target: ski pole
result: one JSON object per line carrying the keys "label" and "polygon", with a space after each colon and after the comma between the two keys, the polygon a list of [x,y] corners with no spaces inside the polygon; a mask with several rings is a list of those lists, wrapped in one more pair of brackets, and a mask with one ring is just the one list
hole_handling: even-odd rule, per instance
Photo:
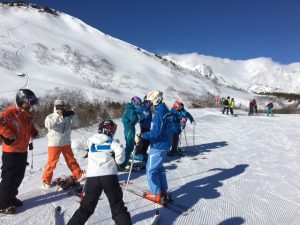
{"label": "ski pole", "polygon": [[184,132],[186,144],[187,148],[188,146],[187,137],[186,136],[185,129],[183,130]]}
{"label": "ski pole", "polygon": [[31,152],[31,169],[33,169],[33,141],[31,137],[30,142],[28,146],[28,148]]}
{"label": "ski pole", "polygon": [[127,194],[127,188],[129,183],[132,170],[134,162],[134,160],[136,149],[134,149],[133,154],[133,156],[129,172],[125,187],[123,199],[125,203],[125,199]]}
{"label": "ski pole", "polygon": [[195,144],[195,126],[193,126],[193,139],[194,149],[196,149]]}

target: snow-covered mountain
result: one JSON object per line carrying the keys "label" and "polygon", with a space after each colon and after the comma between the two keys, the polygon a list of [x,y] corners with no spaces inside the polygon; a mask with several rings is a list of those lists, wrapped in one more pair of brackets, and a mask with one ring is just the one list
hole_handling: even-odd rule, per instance
{"label": "snow-covered mountain", "polygon": [[171,102],[177,98],[188,103],[201,99],[208,93],[214,95],[235,96],[240,103],[246,104],[254,95],[251,91],[274,90],[299,93],[300,79],[300,65],[296,63],[286,66],[277,64],[268,59],[256,59],[244,61],[236,61],[192,54],[188,55],[169,55],[164,58],[105,34],[100,31],[69,15],[42,8],[35,5],[11,6],[7,4],[0,4],[0,72],[1,76],[0,91],[0,98],[12,98],[17,89],[24,87],[33,89],[40,97],[57,87],[70,90],[80,90],[90,99],[122,101],[126,101],[135,95],[143,96],[152,89],[159,89],[163,91],[167,102]]}
{"label": "snow-covered mountain", "polygon": [[185,54],[181,55],[175,54],[169,54],[163,57],[185,68],[197,72],[203,76],[218,80],[219,82],[232,87],[238,87],[245,91],[262,92],[273,92],[300,93],[300,63],[293,63],[289,65],[283,65],[275,62],[268,58],[260,58],[245,60],[233,60],[202,55],[195,53],[190,54]]}

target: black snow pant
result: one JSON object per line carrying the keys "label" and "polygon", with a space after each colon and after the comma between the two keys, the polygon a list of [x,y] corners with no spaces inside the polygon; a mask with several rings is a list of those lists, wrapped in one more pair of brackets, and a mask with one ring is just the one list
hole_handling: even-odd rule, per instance
{"label": "black snow pant", "polygon": [[[147,154],[147,150],[150,144],[150,141],[145,139],[141,139],[138,143],[135,150],[136,151],[135,154],[138,155],[145,155]],[[149,129],[145,129],[141,128],[141,134],[145,132],[147,132],[151,130]]]}
{"label": "black snow pant", "polygon": [[93,214],[103,190],[104,190],[109,202],[111,210],[112,218],[115,221],[116,225],[132,225],[130,215],[125,206],[123,200],[123,194],[119,182],[117,175],[105,175],[107,176],[89,177],[87,178],[85,188],[85,195],[81,204],[78,210],[74,214],[67,224],[68,225],[84,225],[88,218]]}
{"label": "black snow pant", "polygon": [[235,114],[233,112],[233,108],[230,108],[230,113],[233,114]]}
{"label": "black snow pant", "polygon": [[2,169],[1,177],[2,179],[0,185],[0,208],[2,209],[11,206],[18,193],[18,189],[24,177],[27,163],[27,152],[23,153],[13,153],[3,152],[2,157],[2,165],[1,169]]}
{"label": "black snow pant", "polygon": [[227,116],[229,111],[229,106],[224,106],[224,108],[222,112],[223,115],[225,112],[226,111]]}
{"label": "black snow pant", "polygon": [[172,146],[170,151],[174,153],[176,153],[178,150],[178,145],[179,141],[180,133],[174,133],[172,139]]}

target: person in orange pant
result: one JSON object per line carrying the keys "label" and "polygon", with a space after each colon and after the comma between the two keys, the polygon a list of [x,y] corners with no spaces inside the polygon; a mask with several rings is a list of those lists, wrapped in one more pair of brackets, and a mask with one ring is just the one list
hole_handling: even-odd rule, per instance
{"label": "person in orange pant", "polygon": [[69,168],[77,181],[81,181],[86,178],[85,171],[81,170],[81,169],[75,158],[71,148],[71,129],[78,126],[80,122],[78,117],[74,110],[67,111],[65,101],[61,99],[57,99],[54,103],[54,112],[46,117],[45,122],[45,126],[48,130],[47,139],[48,137],[48,161],[44,169],[44,173],[42,179],[43,184],[42,187],[48,189],[51,185],[52,176],[61,153],[62,153]]}

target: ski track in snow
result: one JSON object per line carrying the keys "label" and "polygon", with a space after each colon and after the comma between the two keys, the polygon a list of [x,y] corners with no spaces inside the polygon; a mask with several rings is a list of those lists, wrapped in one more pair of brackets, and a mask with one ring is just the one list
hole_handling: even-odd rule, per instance
{"label": "ski track in snow", "polygon": [[[185,157],[168,157],[165,164],[169,186],[174,201],[193,209],[187,216],[180,216],[169,210],[156,205],[127,191],[125,202],[131,214],[133,223],[142,225],[150,223],[156,209],[160,209],[161,218],[157,224],[162,225],[168,224],[183,225],[236,225],[240,224],[261,225],[300,225],[300,179],[299,175],[300,167],[298,160],[300,154],[297,148],[299,144],[300,119],[295,115],[280,115],[276,117],[249,116],[242,116],[234,117],[223,115],[216,109],[192,109],[191,112],[197,123],[195,130],[195,148],[193,142],[193,131],[191,123],[187,125],[186,132],[188,147],[183,134],[181,142]],[[43,138],[34,141],[34,169],[28,167],[18,197],[24,201],[24,206],[17,209],[18,213],[14,216],[0,216],[0,223],[4,225],[20,224],[53,224],[53,203],[62,207],[60,218],[60,223],[65,224],[79,207],[76,197],[70,196],[63,192],[50,192],[44,195],[39,190],[43,168],[47,160],[47,140]],[[86,224],[101,224],[110,225],[114,224],[106,196],[102,194],[94,214],[90,218]],[[136,187],[142,190],[148,190],[147,180],[145,174],[133,172],[131,176],[132,187]],[[62,157],[53,176],[70,174]],[[84,135],[90,135],[86,130],[77,130],[71,135],[74,139]],[[122,126],[118,119],[119,128],[116,135],[124,143]],[[119,173],[119,181],[126,181],[128,173]],[[87,161],[79,158],[78,160],[82,168],[86,167]],[[32,161],[29,153],[28,162]]]}

